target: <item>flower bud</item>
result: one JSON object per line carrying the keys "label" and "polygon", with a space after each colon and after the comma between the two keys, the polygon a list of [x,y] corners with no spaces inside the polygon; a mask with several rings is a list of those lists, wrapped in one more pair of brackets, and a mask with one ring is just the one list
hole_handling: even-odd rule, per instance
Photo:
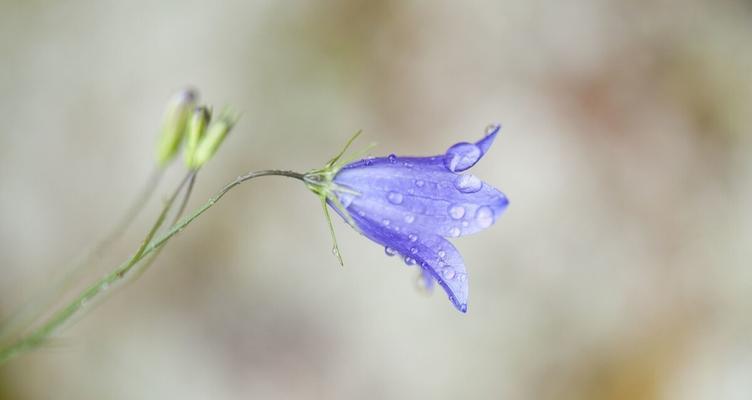
{"label": "flower bud", "polygon": [[211,118],[211,112],[206,106],[200,106],[195,108],[188,122],[186,136],[184,154],[184,159],[186,166],[190,169],[198,169],[194,161],[196,151],[206,131],[207,126]]}
{"label": "flower bud", "polygon": [[168,104],[164,114],[161,133],[157,147],[157,161],[162,167],[175,156],[185,131],[188,120],[194,107],[197,95],[195,91],[191,89],[184,89],[174,95]]}
{"label": "flower bud", "polygon": [[200,141],[193,157],[193,168],[197,169],[201,167],[212,158],[223,141],[238,119],[238,115],[230,110],[224,109],[216,120],[211,121],[207,129],[206,134]]}

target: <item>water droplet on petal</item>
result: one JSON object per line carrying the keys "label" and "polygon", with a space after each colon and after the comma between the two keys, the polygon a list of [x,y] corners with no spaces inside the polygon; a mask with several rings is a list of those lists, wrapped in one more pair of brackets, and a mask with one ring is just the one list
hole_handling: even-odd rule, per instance
{"label": "water droplet on petal", "polygon": [[415,218],[415,216],[411,214],[406,214],[404,218],[405,223],[406,223],[410,224],[414,222]]}
{"label": "water droplet on petal", "polygon": [[439,257],[443,259],[446,255],[446,252],[442,250],[441,250],[437,253]]}
{"label": "water droplet on petal", "polygon": [[450,216],[454,219],[461,219],[465,214],[465,209],[463,206],[459,205],[454,205],[450,206],[449,211]]}
{"label": "water droplet on petal", "polygon": [[416,186],[419,187],[423,187],[425,184],[426,183],[422,180],[416,180],[415,183]]}
{"label": "water droplet on petal", "polygon": [[388,256],[393,256],[397,254],[398,253],[395,249],[388,246],[386,246],[385,249],[385,254]]}
{"label": "water droplet on petal", "polygon": [[407,255],[404,259],[405,264],[409,266],[416,264],[416,260],[415,259],[408,256]]}
{"label": "water droplet on petal", "polygon": [[388,157],[389,162],[393,163],[396,162],[397,157],[396,156],[395,154],[390,154]]}
{"label": "water droplet on petal", "polygon": [[452,227],[448,232],[450,237],[459,237],[461,232],[459,228],[457,227]]}
{"label": "water droplet on petal", "polygon": [[454,278],[455,277],[455,273],[453,269],[450,268],[452,267],[446,267],[442,272],[443,277],[448,280],[450,280]]}
{"label": "water droplet on petal", "polygon": [[460,274],[458,274],[458,278],[460,281],[461,282],[465,282],[467,278],[466,274],[462,273]]}
{"label": "water droplet on petal", "polygon": [[411,249],[410,247],[410,252],[413,254],[417,254],[418,250],[416,247],[412,247]]}
{"label": "water droplet on petal", "polygon": [[358,211],[358,215],[361,217],[365,217],[366,213],[363,211]]}
{"label": "water droplet on petal", "polygon": [[390,220],[388,219],[383,219],[382,221],[382,225],[387,226],[391,225],[390,224]]}
{"label": "water droplet on petal", "polygon": [[418,240],[418,236],[414,234],[410,234],[409,233],[408,238],[411,242],[416,242]]}
{"label": "water droplet on petal", "polygon": [[388,193],[387,197],[389,201],[390,202],[394,204],[401,204],[403,201],[403,196],[401,193],[392,191]]}
{"label": "water droplet on petal", "polygon": [[494,212],[490,207],[486,206],[482,206],[477,210],[475,218],[478,225],[482,228],[486,228],[490,226],[494,223]]}
{"label": "water droplet on petal", "polygon": [[338,257],[340,253],[339,252],[338,248],[335,246],[336,247],[332,247],[332,254],[336,257]]}
{"label": "water droplet on petal", "polygon": [[482,155],[482,151],[477,145],[469,143],[458,143],[449,148],[445,154],[444,163],[447,169],[448,169],[452,172],[461,172],[471,167],[479,160]]}
{"label": "water droplet on petal", "polygon": [[483,184],[481,180],[475,176],[471,174],[464,174],[457,177],[454,183],[457,190],[463,193],[474,193],[481,190]]}
{"label": "water droplet on petal", "polygon": [[491,124],[487,126],[484,131],[486,135],[489,135],[493,133],[499,126],[498,124]]}

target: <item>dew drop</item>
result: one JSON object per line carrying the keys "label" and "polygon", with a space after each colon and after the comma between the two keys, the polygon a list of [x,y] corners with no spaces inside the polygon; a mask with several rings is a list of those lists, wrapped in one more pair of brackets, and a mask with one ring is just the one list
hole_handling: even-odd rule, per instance
{"label": "dew drop", "polygon": [[500,125],[496,124],[489,124],[485,129],[484,131],[486,135],[489,135],[493,133],[500,128]]}
{"label": "dew drop", "polygon": [[361,217],[365,217],[365,215],[366,215],[364,211],[360,210],[362,211],[358,211],[358,215]]}
{"label": "dew drop", "polygon": [[396,204],[401,204],[403,201],[403,196],[401,193],[392,191],[388,193],[387,198],[391,203]]}
{"label": "dew drop", "polygon": [[442,272],[442,274],[445,279],[450,280],[454,278],[456,274],[455,273],[453,269],[450,268],[452,267],[446,267]]}
{"label": "dew drop", "polygon": [[391,163],[395,163],[397,158],[395,154],[390,154],[388,157],[389,162]]}
{"label": "dew drop", "polygon": [[416,242],[418,240],[418,236],[414,234],[410,234],[409,233],[408,238],[411,242]]}
{"label": "dew drop", "polygon": [[494,212],[490,207],[486,206],[481,206],[477,211],[475,217],[477,224],[482,228],[486,228],[490,226],[494,223]]}
{"label": "dew drop", "polygon": [[452,172],[460,172],[468,169],[474,165],[479,160],[482,155],[482,151],[477,145],[464,142],[456,144],[449,148],[445,154],[444,163],[447,169]]}
{"label": "dew drop", "polygon": [[480,191],[482,187],[482,181],[474,175],[470,174],[464,174],[457,177],[454,183],[456,189],[463,193],[474,193]]}
{"label": "dew drop", "polygon": [[331,248],[332,252],[332,253],[335,257],[339,257],[339,253],[340,254],[338,249],[336,246]]}
{"label": "dew drop", "polygon": [[452,227],[449,231],[449,236],[454,238],[459,237],[461,232],[459,228],[457,227]]}
{"label": "dew drop", "polygon": [[441,250],[437,253],[439,257],[443,259],[446,255],[446,252],[442,250]]}
{"label": "dew drop", "polygon": [[388,256],[393,256],[397,254],[398,253],[395,249],[388,246],[386,246],[385,249],[385,254]]}
{"label": "dew drop", "polygon": [[450,216],[454,219],[461,219],[465,214],[465,209],[463,206],[459,205],[451,205],[448,211]]}
{"label": "dew drop", "polygon": [[460,282],[465,282],[467,278],[466,274],[462,273],[464,274],[458,274],[458,278]]}
{"label": "dew drop", "polygon": [[415,216],[411,214],[406,214],[404,218],[405,223],[406,223],[410,224],[414,222],[415,218]]}
{"label": "dew drop", "polygon": [[405,264],[409,266],[416,264],[416,260],[414,258],[407,256],[404,259]]}
{"label": "dew drop", "polygon": [[416,180],[415,183],[416,186],[419,187],[423,187],[425,184],[426,183],[422,180]]}
{"label": "dew drop", "polygon": [[389,226],[390,224],[390,220],[388,219],[383,219],[382,221],[382,225],[385,226]]}
{"label": "dew drop", "polygon": [[411,255],[412,254],[417,254],[418,250],[416,247],[414,247],[410,248]]}

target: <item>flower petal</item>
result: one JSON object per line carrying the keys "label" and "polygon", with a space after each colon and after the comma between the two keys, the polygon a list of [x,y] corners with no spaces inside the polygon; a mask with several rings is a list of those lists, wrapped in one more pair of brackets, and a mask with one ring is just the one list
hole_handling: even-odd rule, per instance
{"label": "flower petal", "polygon": [[398,157],[393,154],[387,157],[371,158],[348,164],[338,171],[332,180],[331,198],[327,200],[334,210],[367,237],[384,246],[388,255],[401,254],[408,265],[419,264],[422,269],[422,278],[427,288],[433,287],[434,280],[442,286],[457,309],[466,313],[468,286],[464,263],[458,251],[445,237],[456,237],[477,232],[491,226],[509,203],[504,194],[470,174],[459,174],[475,165],[489,149],[500,129],[500,125],[492,125],[486,131],[486,137],[475,143],[459,143],[452,146],[442,155],[431,157]]}
{"label": "flower petal", "polygon": [[432,293],[434,286],[435,281],[432,274],[426,270],[424,269],[423,269],[419,278],[423,289],[428,293]]}
{"label": "flower petal", "polygon": [[421,266],[425,278],[432,277],[445,290],[449,299],[458,310],[464,313],[467,311],[468,291],[468,278],[464,262],[458,250],[448,240],[436,235],[431,235],[419,240],[420,245],[409,248],[411,252],[417,248],[417,253],[408,255],[416,260],[417,264]]}
{"label": "flower petal", "polygon": [[338,184],[360,194],[340,193],[340,201],[349,210],[351,205],[374,220],[389,226],[394,230],[417,233],[431,233],[447,237],[457,237],[474,233],[491,226],[508,205],[508,200],[504,194],[470,174],[456,174],[449,171],[435,158],[386,158],[373,159],[371,164],[341,170],[334,180]]}
{"label": "flower petal", "polygon": [[[389,255],[401,254],[408,265],[418,264],[422,268],[424,276],[434,278],[446,292],[450,300],[457,309],[463,313],[467,311],[468,281],[463,259],[457,249],[448,241],[442,237],[434,234],[418,234],[396,231],[389,226],[380,221],[369,218],[356,206],[348,208],[354,221],[361,232],[370,239],[386,247]],[[332,207],[335,211],[340,212],[336,208]]]}
{"label": "flower petal", "polygon": [[486,131],[487,133],[485,137],[474,144],[465,142],[458,143],[450,147],[445,154],[444,159],[445,167],[452,172],[461,172],[467,170],[477,163],[488,150],[493,142],[500,129],[500,125],[490,125]]}
{"label": "flower petal", "polygon": [[480,147],[483,154],[487,152],[501,128],[501,124],[491,124],[486,129],[486,136],[482,139],[475,144]]}

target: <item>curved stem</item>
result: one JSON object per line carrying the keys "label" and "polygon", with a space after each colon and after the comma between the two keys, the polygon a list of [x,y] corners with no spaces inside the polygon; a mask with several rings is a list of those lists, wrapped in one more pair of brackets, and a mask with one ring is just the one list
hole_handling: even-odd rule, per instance
{"label": "curved stem", "polygon": [[[191,172],[191,173],[187,188],[183,196],[178,210],[174,216],[170,226],[174,225],[182,216],[185,210],[192,192],[195,183],[198,170],[196,170]],[[135,271],[130,281],[137,281],[151,266],[154,263],[166,246],[162,246],[151,254]]]}
{"label": "curved stem", "polygon": [[95,246],[91,253],[87,258],[97,257],[124,233],[140,213],[155,191],[164,174],[164,169],[160,167],[156,167],[154,171],[152,172],[146,185],[138,196],[135,201],[121,218],[120,222],[114,228],[104,239]]}
{"label": "curved stem", "polygon": [[94,260],[98,258],[125,232],[140,213],[155,191],[164,174],[164,169],[157,167],[151,173],[145,185],[118,222],[107,235],[93,246],[78,256],[69,268],[66,268],[64,274],[52,278],[53,283],[44,290],[42,295],[34,301],[28,303],[5,321],[0,328],[0,342],[5,342],[33,324],[41,315],[45,309],[51,306],[54,301],[62,297],[74,283],[79,282],[83,276],[92,265]]}
{"label": "curved stem", "polygon": [[190,171],[190,176],[185,194],[182,199],[179,208],[172,221],[170,225],[174,225],[177,222],[184,212],[186,208],[195,183],[198,170]]}
{"label": "curved stem", "polygon": [[[230,190],[246,181],[263,176],[283,176],[297,179],[302,181],[304,175],[293,171],[277,170],[264,170],[249,173],[240,176],[226,185],[203,205],[188,216],[183,218],[175,224],[167,231],[152,240],[158,229],[165,219],[169,207],[165,207],[144,241],[135,254],[127,261],[123,263],[114,270],[84,290],[65,307],[54,314],[38,328],[7,347],[0,349],[0,365],[17,355],[34,348],[42,343],[88,303],[98,298],[112,285],[124,279],[135,265],[145,257],[163,245],[216,203]],[[167,204],[169,205],[173,202],[184,184],[190,178],[189,174]]]}
{"label": "curved stem", "polygon": [[224,196],[230,190],[246,181],[259,177],[266,176],[285,176],[303,181],[304,174],[291,171],[281,170],[265,170],[247,173],[238,177],[233,181],[229,183],[203,205],[196,210],[190,215],[183,218],[166,232],[158,237],[145,248],[144,255],[145,255],[164,245],[165,242],[184,229],[188,225],[210,208]]}

